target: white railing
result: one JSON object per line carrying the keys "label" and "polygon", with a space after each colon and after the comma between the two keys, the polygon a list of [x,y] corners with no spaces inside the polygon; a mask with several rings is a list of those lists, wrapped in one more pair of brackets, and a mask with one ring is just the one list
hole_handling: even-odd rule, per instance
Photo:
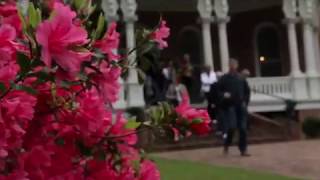
{"label": "white railing", "polygon": [[256,78],[249,78],[248,80],[250,87],[252,91],[252,96],[251,101],[263,101],[276,100],[280,98],[292,98],[293,96],[291,77],[258,77]]}

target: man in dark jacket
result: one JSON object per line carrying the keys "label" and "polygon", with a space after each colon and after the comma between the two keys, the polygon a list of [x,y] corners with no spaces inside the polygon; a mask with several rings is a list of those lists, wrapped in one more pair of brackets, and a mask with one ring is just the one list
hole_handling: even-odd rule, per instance
{"label": "man in dark jacket", "polygon": [[229,147],[232,143],[234,133],[236,129],[239,131],[239,149],[241,153],[241,156],[250,156],[247,152],[247,124],[246,113],[245,106],[246,108],[245,85],[244,80],[242,76],[238,72],[238,67],[239,65],[237,60],[231,58],[230,63],[230,71],[219,79],[219,90],[222,96],[221,104],[224,128],[225,135],[224,140],[225,140],[224,145],[224,153],[228,154]]}

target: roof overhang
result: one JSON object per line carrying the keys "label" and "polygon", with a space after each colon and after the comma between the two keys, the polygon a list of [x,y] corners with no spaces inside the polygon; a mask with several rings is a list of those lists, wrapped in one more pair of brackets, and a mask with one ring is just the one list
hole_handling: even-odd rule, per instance
{"label": "roof overhang", "polygon": [[[196,12],[197,10],[197,0],[137,0],[138,6],[138,10],[141,11],[149,11],[164,12],[171,11],[169,12],[175,11],[180,12],[178,11],[185,12]],[[279,6],[282,4],[282,0],[229,0],[230,12],[232,13],[236,13],[254,10],[262,9],[275,6]]]}

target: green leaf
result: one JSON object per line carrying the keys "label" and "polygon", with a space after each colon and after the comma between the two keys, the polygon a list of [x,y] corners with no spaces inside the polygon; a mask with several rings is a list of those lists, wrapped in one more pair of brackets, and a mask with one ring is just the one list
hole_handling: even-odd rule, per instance
{"label": "green leaf", "polygon": [[138,62],[140,70],[141,68],[144,72],[148,72],[150,69],[151,67],[152,69],[152,64],[150,60],[147,58],[143,56],[141,56],[140,58],[139,56]]}
{"label": "green leaf", "polygon": [[99,152],[98,150],[97,156],[97,160],[101,161],[105,161],[107,156],[105,151],[104,150],[100,150]]}
{"label": "green leaf", "polygon": [[82,81],[87,81],[89,78],[87,74],[83,73],[79,73],[78,76],[78,78]]}
{"label": "green leaf", "polygon": [[163,114],[164,116],[163,109],[158,107],[159,106],[153,106],[155,107],[151,107],[149,112],[151,117],[153,121],[152,123],[156,125],[158,125],[162,123],[163,119]]}
{"label": "green leaf", "polygon": [[66,80],[62,81],[61,82],[60,86],[64,88],[68,88],[67,89],[71,87],[72,86],[81,84],[81,82],[77,81],[64,81]]}
{"label": "green leaf", "polygon": [[83,142],[79,141],[76,143],[79,150],[82,155],[87,156],[91,156],[92,155],[92,151],[91,148],[86,146]]}
{"label": "green leaf", "polygon": [[146,77],[146,74],[140,69],[137,70],[138,74],[138,78],[139,84],[143,85],[145,81]]}
{"label": "green leaf", "polygon": [[24,74],[28,73],[31,69],[31,61],[25,54],[21,53],[18,52],[17,55],[17,62],[20,67],[20,73],[24,75]]}
{"label": "green leaf", "polygon": [[31,66],[34,67],[43,66],[44,64],[44,62],[39,59],[36,59],[31,62]]}
{"label": "green leaf", "polygon": [[99,39],[102,35],[103,30],[105,26],[105,18],[103,14],[101,13],[98,19],[97,28],[95,32],[95,39]]}
{"label": "green leaf", "polygon": [[23,14],[22,15],[22,10],[20,6],[18,9],[18,15],[20,20],[22,24],[23,30],[25,32],[27,28],[27,24]]}
{"label": "green leaf", "polygon": [[172,114],[172,106],[170,106],[170,104],[166,102],[161,102],[160,105],[162,107],[163,115],[163,119],[167,120],[171,120],[169,119]]}
{"label": "green leaf", "polygon": [[129,119],[125,126],[126,129],[137,129],[141,124],[141,122],[137,122],[136,119],[137,118],[132,118],[134,119]]}
{"label": "green leaf", "polygon": [[97,4],[93,4],[95,5],[89,5],[89,11],[88,16],[90,16],[97,8]]}
{"label": "green leaf", "polygon": [[38,93],[36,90],[31,87],[23,85],[14,84],[13,87],[14,89],[24,91],[30,94],[34,95]]}
{"label": "green leaf", "polygon": [[6,91],[6,87],[5,84],[0,82],[0,93],[4,93]]}
{"label": "green leaf", "polygon": [[65,144],[65,140],[62,138],[58,138],[55,140],[55,144],[59,146],[64,146]]}
{"label": "green leaf", "polygon": [[140,160],[133,160],[132,162],[132,166],[137,174],[139,174],[140,170],[140,164],[141,164]]}
{"label": "green leaf", "polygon": [[37,19],[38,25],[41,21],[42,23],[42,14],[40,9],[36,9],[37,13]]}
{"label": "green leaf", "polygon": [[79,10],[83,8],[86,4],[86,0],[74,0],[73,2],[76,9]]}
{"label": "green leaf", "polygon": [[38,71],[40,72],[33,73],[28,75],[28,77],[36,77],[37,79],[36,83],[44,83],[49,81],[54,82],[54,76],[44,71]]}
{"label": "green leaf", "polygon": [[138,53],[139,53],[140,56],[145,54],[149,52],[155,47],[155,43],[151,42],[147,42],[149,43],[145,43]]}
{"label": "green leaf", "polygon": [[202,119],[196,118],[197,119],[193,119],[191,123],[192,124],[200,124],[204,121]]}
{"label": "green leaf", "polygon": [[28,12],[29,20],[29,24],[30,22],[31,27],[35,29],[37,26],[41,21],[41,12],[37,9],[36,11],[36,8],[35,8],[33,3],[31,3],[33,2],[29,3]]}

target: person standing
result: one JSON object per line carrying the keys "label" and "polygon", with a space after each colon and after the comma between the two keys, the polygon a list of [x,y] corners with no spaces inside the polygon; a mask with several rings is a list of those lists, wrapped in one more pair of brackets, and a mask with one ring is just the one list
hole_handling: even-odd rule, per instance
{"label": "person standing", "polygon": [[238,73],[238,69],[239,65],[238,61],[234,59],[230,59],[229,69],[230,69],[228,73],[221,77],[219,84],[219,90],[222,95],[222,100],[221,105],[223,113],[224,134],[224,152],[227,156],[229,148],[232,143],[235,130],[239,130],[239,140],[238,144],[241,156],[250,156],[247,151],[247,121],[245,113],[245,87],[243,77]]}
{"label": "person standing", "polygon": [[166,98],[169,103],[174,106],[176,106],[180,104],[183,100],[183,96],[187,96],[189,99],[189,95],[186,87],[181,83],[180,82],[178,78],[176,78],[176,80],[172,83],[170,85],[166,94]]}
{"label": "person standing", "polygon": [[201,90],[204,94],[207,101],[209,101],[209,98],[210,86],[216,82],[217,82],[217,78],[216,74],[212,69],[210,66],[205,66],[203,70],[203,71],[200,76],[201,76]]}
{"label": "person standing", "polygon": [[181,63],[181,83],[184,84],[187,89],[189,94],[191,94],[192,89],[193,73],[193,69],[192,65],[190,61],[190,55],[188,54],[184,54],[183,57],[183,59]]}

